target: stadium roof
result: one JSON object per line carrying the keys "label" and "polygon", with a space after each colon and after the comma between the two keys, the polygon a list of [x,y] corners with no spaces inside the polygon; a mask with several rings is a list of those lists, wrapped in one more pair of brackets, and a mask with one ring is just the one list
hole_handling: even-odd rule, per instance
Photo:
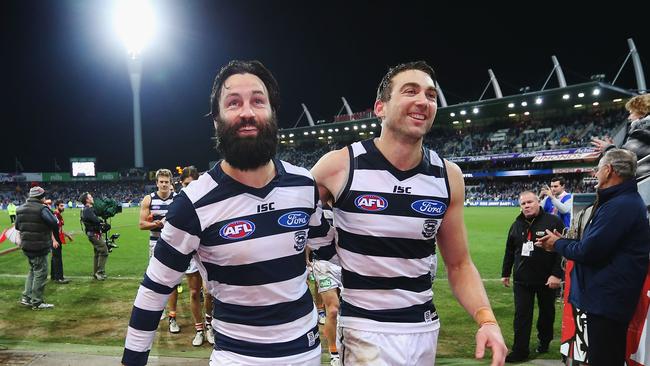
{"label": "stadium roof", "polygon": [[[487,124],[508,119],[519,120],[528,116],[543,118],[548,118],[592,110],[596,108],[601,109],[622,108],[623,102],[635,94],[607,83],[593,81],[585,83],[571,85],[564,87],[531,92],[478,101],[461,103],[444,107],[438,109],[434,125],[438,127],[459,127],[479,124]],[[316,140],[331,141],[338,141],[351,139],[368,138],[380,133],[381,129],[379,120],[374,117],[364,119],[339,122],[322,123],[318,125],[279,130],[280,142],[284,144],[297,144]]]}

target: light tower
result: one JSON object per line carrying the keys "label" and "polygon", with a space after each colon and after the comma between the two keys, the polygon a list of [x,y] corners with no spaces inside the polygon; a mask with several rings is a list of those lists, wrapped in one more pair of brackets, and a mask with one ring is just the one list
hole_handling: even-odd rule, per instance
{"label": "light tower", "polygon": [[144,167],[141,120],[140,99],[140,92],[142,69],[142,63],[141,52],[153,34],[154,28],[154,18],[153,11],[148,1],[144,0],[125,0],[118,2],[115,19],[116,29],[121,37],[125,45],[129,59],[128,64],[133,100],[134,156],[134,163],[135,167],[140,168]]}

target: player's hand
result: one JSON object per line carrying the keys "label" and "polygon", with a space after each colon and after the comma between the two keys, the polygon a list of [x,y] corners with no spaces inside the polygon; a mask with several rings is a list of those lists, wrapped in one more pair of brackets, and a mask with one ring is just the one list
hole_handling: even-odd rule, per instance
{"label": "player's hand", "polygon": [[153,221],[153,224],[158,228],[162,228],[164,226],[164,222],[160,220],[157,220]]}
{"label": "player's hand", "polygon": [[484,358],[486,347],[492,349],[492,359],[491,366],[503,366],[505,362],[505,358],[507,353],[507,349],[500,328],[495,324],[485,324],[478,329],[476,336],[476,349],[475,356],[478,360]]}
{"label": "player's hand", "polygon": [[53,247],[54,249],[58,249],[60,246],[60,245],[57,241],[53,241]]}
{"label": "player's hand", "polygon": [[502,276],[501,281],[504,286],[505,287],[509,287],[510,285],[510,278],[508,277],[503,277]]}

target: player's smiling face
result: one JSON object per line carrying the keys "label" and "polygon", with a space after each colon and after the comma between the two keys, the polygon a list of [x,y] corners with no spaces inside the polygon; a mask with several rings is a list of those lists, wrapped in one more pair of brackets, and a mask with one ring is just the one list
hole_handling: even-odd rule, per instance
{"label": "player's smiling face", "polygon": [[260,127],[259,124],[264,124],[268,123],[272,115],[272,111],[268,96],[268,91],[261,79],[254,75],[250,74],[235,74],[227,78],[222,89],[219,102],[220,104],[220,119],[230,125],[236,128],[236,132],[239,137],[254,137],[258,135]]}
{"label": "player's smiling face", "polygon": [[413,138],[420,138],[426,134],[432,126],[437,110],[437,94],[433,80],[427,73],[419,70],[407,70],[399,73],[393,77],[391,82],[392,86],[389,101],[376,101],[375,106],[375,114],[381,118],[384,126],[397,134]]}

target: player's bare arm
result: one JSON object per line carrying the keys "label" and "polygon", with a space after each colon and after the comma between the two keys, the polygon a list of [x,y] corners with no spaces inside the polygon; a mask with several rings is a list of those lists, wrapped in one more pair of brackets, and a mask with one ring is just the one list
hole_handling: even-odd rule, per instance
{"label": "player's bare arm", "polygon": [[318,186],[321,201],[332,206],[337,196],[343,189],[347,181],[349,166],[349,158],[348,147],[342,149],[331,151],[324,155],[314,166],[311,170],[311,172]]}
{"label": "player's bare arm", "polygon": [[487,296],[479,274],[469,255],[467,235],[463,214],[463,208],[465,188],[461,169],[455,164],[445,160],[449,181],[451,198],[449,207],[437,235],[437,242],[446,267],[450,286],[455,296],[468,313],[479,323],[479,330],[476,337],[477,341],[476,358],[482,358],[486,347],[492,349],[492,365],[503,365],[507,351],[501,332],[493,316]]}
{"label": "player's bare arm", "polygon": [[150,207],[151,209],[151,196],[146,195],[141,202],[140,209],[139,226],[140,230],[151,230],[155,228],[162,227],[162,222],[159,220],[154,221],[150,221],[151,212]]}

